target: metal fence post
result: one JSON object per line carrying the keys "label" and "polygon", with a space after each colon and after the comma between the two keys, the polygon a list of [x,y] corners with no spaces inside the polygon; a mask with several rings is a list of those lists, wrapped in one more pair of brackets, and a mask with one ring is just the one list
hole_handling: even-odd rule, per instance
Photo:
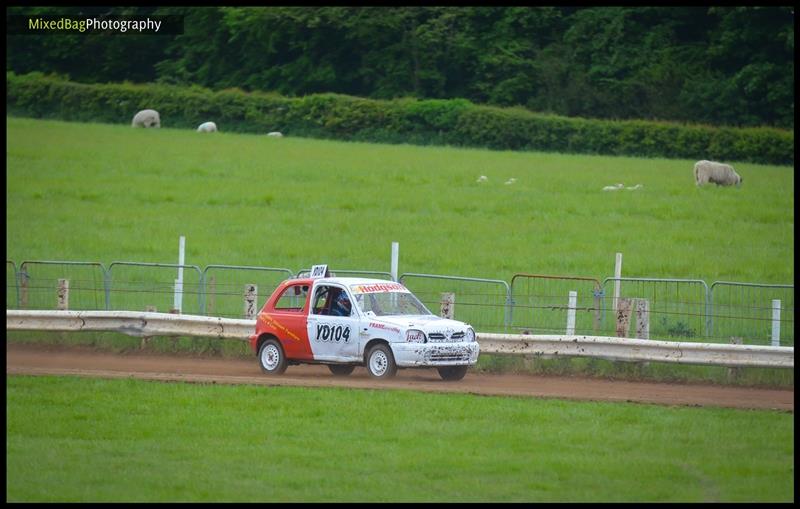
{"label": "metal fence post", "polygon": [[7,265],[10,264],[14,275],[15,298],[16,302],[16,307],[19,308],[20,306],[19,283],[19,274],[17,270],[16,264],[11,260],[7,260]]}
{"label": "metal fence post", "polygon": [[568,302],[567,320],[566,331],[566,335],[575,335],[575,317],[577,302],[577,291],[569,291]]}
{"label": "metal fence post", "polygon": [[513,310],[515,303],[510,286],[509,287],[508,294],[506,300],[506,311],[505,316],[504,331],[507,332],[509,331],[512,325],[513,321]]}
{"label": "metal fence post", "polygon": [[110,267],[107,269],[103,268],[104,287],[105,299],[105,308],[107,311],[111,310],[110,304],[111,290],[111,278]]}
{"label": "metal fence post", "polygon": [[772,302],[772,325],[771,346],[780,346],[780,331],[781,301],[778,299],[774,299]]}

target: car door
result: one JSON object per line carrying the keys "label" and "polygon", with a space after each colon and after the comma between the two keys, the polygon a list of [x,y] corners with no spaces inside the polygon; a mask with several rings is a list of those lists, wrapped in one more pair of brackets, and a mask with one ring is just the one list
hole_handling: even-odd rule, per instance
{"label": "car door", "polygon": [[[348,289],[341,285],[330,283],[322,283],[315,285],[307,320],[308,337],[314,360],[343,362],[352,361],[358,361],[359,321],[358,313]],[[350,309],[343,311],[341,306],[336,307],[343,297],[350,302]]]}
{"label": "car door", "polygon": [[279,339],[284,349],[287,358],[301,360],[312,360],[313,356],[309,345],[310,341],[307,335],[307,325],[305,309],[308,304],[309,285],[305,283],[288,285],[277,298],[270,309],[266,309],[260,313],[258,319],[266,323]]}

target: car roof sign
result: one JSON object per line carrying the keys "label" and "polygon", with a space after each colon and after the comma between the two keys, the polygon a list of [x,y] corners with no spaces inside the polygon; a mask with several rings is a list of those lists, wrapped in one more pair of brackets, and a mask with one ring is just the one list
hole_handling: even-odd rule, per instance
{"label": "car roof sign", "polygon": [[316,265],[312,266],[310,276],[311,279],[315,279],[324,277],[328,277],[328,273],[327,264],[323,265]]}

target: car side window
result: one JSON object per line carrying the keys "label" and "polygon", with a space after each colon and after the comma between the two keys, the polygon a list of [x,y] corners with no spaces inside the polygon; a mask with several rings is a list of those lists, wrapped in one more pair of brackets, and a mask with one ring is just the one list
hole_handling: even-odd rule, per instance
{"label": "car side window", "polygon": [[329,314],[328,301],[330,286],[321,285],[316,288],[313,300],[312,311],[313,314],[318,314],[322,315]]}
{"label": "car side window", "polygon": [[308,285],[291,285],[286,288],[277,299],[274,307],[276,310],[293,312],[302,312],[305,305],[309,289]]}
{"label": "car side window", "polygon": [[340,287],[324,285],[319,285],[316,290],[313,301],[312,314],[339,316],[351,316],[352,312],[352,305],[346,291]]}

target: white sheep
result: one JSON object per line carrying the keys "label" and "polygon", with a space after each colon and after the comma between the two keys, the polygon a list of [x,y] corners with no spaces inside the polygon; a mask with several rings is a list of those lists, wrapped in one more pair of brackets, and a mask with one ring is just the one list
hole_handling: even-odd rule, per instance
{"label": "white sheep", "polygon": [[215,123],[210,121],[200,124],[197,129],[197,132],[217,132],[217,127]]}
{"label": "white sheep", "polygon": [[733,185],[740,186],[743,180],[730,165],[706,160],[701,160],[694,164],[694,174],[697,187],[709,183],[713,183],[719,185],[728,186]]}
{"label": "white sheep", "polygon": [[267,135],[267,136],[272,137],[283,137],[283,134],[280,132],[269,132]]}
{"label": "white sheep", "polygon": [[146,109],[136,113],[132,121],[132,127],[156,128],[160,128],[160,118],[159,114],[156,110]]}
{"label": "white sheep", "polygon": [[484,175],[481,175],[476,182],[484,182],[488,180],[488,177]]}
{"label": "white sheep", "polygon": [[516,180],[516,179],[512,177],[507,182],[506,180],[505,185],[509,185],[513,184]]}
{"label": "white sheep", "polygon": [[625,184],[619,183],[617,184],[611,185],[603,187],[603,191],[615,191],[623,188]]}

